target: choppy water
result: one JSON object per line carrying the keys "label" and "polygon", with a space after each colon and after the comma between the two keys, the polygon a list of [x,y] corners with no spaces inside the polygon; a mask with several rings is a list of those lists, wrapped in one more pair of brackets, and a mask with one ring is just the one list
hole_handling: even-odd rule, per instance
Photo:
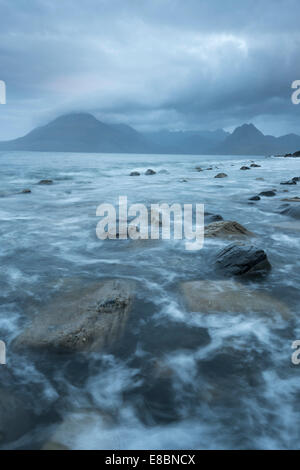
{"label": "choppy water", "polygon": [[[300,367],[291,364],[291,342],[300,338],[299,295],[300,268],[299,251],[299,221],[277,213],[285,196],[300,196],[299,186],[279,186],[281,181],[300,175],[300,159],[252,158],[263,167],[240,172],[239,167],[250,162],[250,158],[236,157],[50,154],[1,152],[0,221],[1,244],[0,249],[0,338],[7,343],[7,366],[0,366],[1,387],[16,391],[30,412],[26,424],[12,417],[12,426],[24,427],[17,440],[3,444],[3,448],[41,448],[45,442],[53,439],[70,448],[108,449],[161,448],[299,448]],[[117,203],[119,195],[127,195],[129,203],[140,202],[147,204],[157,202],[204,203],[206,211],[222,215],[225,220],[235,220],[257,234],[257,244],[266,250],[273,268],[269,276],[255,284],[251,280],[251,288],[261,289],[287,305],[291,312],[289,320],[278,315],[190,313],[185,309],[179,286],[182,281],[215,278],[211,257],[227,242],[220,240],[207,241],[200,252],[186,252],[183,241],[99,241],[96,236],[96,207],[103,202]],[[137,294],[123,339],[114,349],[100,353],[65,355],[17,353],[11,343],[39,308],[50,302],[53,295],[75,282],[85,283],[113,276],[137,280]],[[247,199],[263,190],[277,188],[277,197],[263,199],[250,205]],[[129,172],[135,170],[143,172],[148,168],[168,171],[151,176],[130,177]],[[195,172],[195,165],[215,167],[213,171]],[[212,176],[224,170],[230,177],[218,180]],[[38,180],[53,179],[54,185],[37,185]],[[24,188],[31,188],[32,194],[16,194]]]}

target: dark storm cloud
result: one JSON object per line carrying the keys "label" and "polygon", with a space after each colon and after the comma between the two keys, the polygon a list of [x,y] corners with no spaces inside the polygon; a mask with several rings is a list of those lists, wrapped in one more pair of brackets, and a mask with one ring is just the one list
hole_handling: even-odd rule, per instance
{"label": "dark storm cloud", "polygon": [[300,133],[299,117],[300,109],[290,102],[292,80],[300,79],[300,36],[298,22],[300,7],[298,0],[216,1],[180,0],[89,0],[82,2],[71,0],[58,1],[48,0],[0,0],[1,25],[0,30],[0,78],[7,83],[7,105],[0,107],[0,139],[21,135],[33,126],[44,122],[60,113],[76,110],[91,111],[104,120],[126,122],[140,129],[167,127],[176,129],[232,127],[250,120],[260,125],[263,131],[281,133],[292,131]]}

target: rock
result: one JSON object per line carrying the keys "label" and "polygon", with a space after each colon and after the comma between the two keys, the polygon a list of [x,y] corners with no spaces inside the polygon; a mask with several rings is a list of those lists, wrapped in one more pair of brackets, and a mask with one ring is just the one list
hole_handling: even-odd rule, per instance
{"label": "rock", "polygon": [[224,173],[220,173],[216,175],[215,178],[224,178],[228,176],[228,175]]}
{"label": "rock", "polygon": [[295,151],[297,152],[294,152],[292,156],[295,157],[300,157],[300,151]]}
{"label": "rock", "polygon": [[53,183],[54,182],[50,179],[42,179],[44,180],[40,180],[38,184],[49,185]]}
{"label": "rock", "polygon": [[205,237],[234,237],[247,236],[251,236],[254,234],[249,231],[244,227],[238,223],[234,221],[218,221],[208,224],[205,228]]}
{"label": "rock", "polygon": [[136,171],[132,171],[130,174],[130,176],[140,176],[140,173]]}
{"label": "rock", "polygon": [[293,181],[297,182],[295,183],[300,182],[300,177],[293,177],[292,180]]}
{"label": "rock", "polygon": [[11,390],[0,388],[0,446],[4,443],[13,441],[17,439],[27,432],[31,427],[31,413],[26,408],[26,404]]}
{"label": "rock", "polygon": [[104,347],[112,345],[122,334],[132,302],[134,283],[130,281],[119,279],[121,280],[108,280],[96,283],[91,286],[67,293],[58,295],[56,299],[33,319],[32,325],[17,337],[14,344],[18,349],[23,348],[54,350],[68,352],[98,350]]}
{"label": "rock", "polygon": [[200,166],[196,166],[195,169],[199,172],[203,171],[203,170]]}
{"label": "rock", "polygon": [[253,163],[249,166],[255,168],[261,167],[261,165],[254,163]]}
{"label": "rock", "polygon": [[145,175],[153,175],[157,173],[155,171],[151,169],[147,169],[147,172],[146,170]]}
{"label": "rock", "polygon": [[250,167],[244,166],[243,166],[239,169],[242,170],[250,170]]}
{"label": "rock", "polygon": [[31,193],[31,190],[26,188],[27,189],[23,189],[21,192],[21,194],[24,194]]}
{"label": "rock", "polygon": [[179,182],[188,182],[188,180],[186,179],[183,179],[179,180]]}
{"label": "rock", "polygon": [[213,168],[212,167],[208,167],[208,168],[205,169],[207,170],[213,170]]}
{"label": "rock", "polygon": [[248,199],[252,201],[257,201],[261,199],[260,196],[254,196]]}
{"label": "rock", "polygon": [[290,206],[281,211],[282,214],[287,215],[299,220],[300,218],[300,208],[297,204],[297,206]]}
{"label": "rock", "polygon": [[289,180],[284,182],[279,183],[282,185],[295,185],[297,184],[296,180],[292,179],[293,180]]}
{"label": "rock", "polygon": [[260,274],[266,273],[271,267],[266,254],[264,250],[259,249],[252,245],[234,244],[228,246],[220,252],[218,254],[216,258],[216,267],[226,274],[231,275]]}
{"label": "rock", "polygon": [[200,312],[205,314],[224,313],[240,313],[244,314],[251,313],[258,313],[264,315],[278,313],[286,318],[289,316],[289,309],[285,304],[271,296],[266,292],[261,292],[254,288],[244,286],[244,285],[233,280],[204,280],[200,281],[192,281],[181,283],[181,292],[183,293],[185,303],[189,311],[196,312]]}
{"label": "rock", "polygon": [[295,197],[293,198],[286,198],[282,199],[282,201],[291,202],[300,202],[300,197]]}
{"label": "rock", "polygon": [[205,219],[205,221],[214,222],[218,221],[222,221],[223,219],[223,217],[222,216],[218,214],[214,214],[207,212],[204,213]]}
{"label": "rock", "polygon": [[272,190],[268,190],[270,191],[264,191],[260,193],[259,192],[259,196],[270,197],[272,197],[276,195],[276,193]]}
{"label": "rock", "polygon": [[[42,446],[42,450],[81,450],[83,445],[86,450],[93,450],[101,444],[108,447],[112,446],[112,439],[110,433],[112,429],[112,421],[108,413],[102,412],[95,408],[80,408],[70,412],[69,412],[63,417],[63,421],[55,427],[48,441]],[[99,439],[93,440],[87,440],[84,445],[79,437],[89,435],[92,429],[97,429],[99,433]]]}

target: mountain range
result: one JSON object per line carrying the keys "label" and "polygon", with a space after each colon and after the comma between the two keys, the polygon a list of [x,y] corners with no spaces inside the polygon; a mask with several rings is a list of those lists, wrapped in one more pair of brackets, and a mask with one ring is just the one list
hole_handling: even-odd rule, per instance
{"label": "mountain range", "polygon": [[222,128],[215,131],[173,131],[165,130],[154,132],[139,132],[126,124],[107,124],[100,121],[90,114],[86,113],[75,113],[61,116],[46,125],[36,128],[24,136],[13,140],[0,142],[0,150],[46,151],[51,152],[82,152],[117,153],[145,153],[168,154],[192,154],[255,155],[280,154],[292,153],[300,149],[300,135],[290,134],[279,137],[265,135],[252,124],[244,124],[236,129],[231,133],[225,132]]}

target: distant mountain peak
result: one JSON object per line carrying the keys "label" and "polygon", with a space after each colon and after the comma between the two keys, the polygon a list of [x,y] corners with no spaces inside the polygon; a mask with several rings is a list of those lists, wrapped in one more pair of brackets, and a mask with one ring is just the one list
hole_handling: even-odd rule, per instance
{"label": "distant mountain peak", "polygon": [[263,133],[258,129],[251,123],[246,123],[238,127],[233,131],[232,135],[241,135],[248,136],[248,137],[252,135],[255,136],[263,136]]}

